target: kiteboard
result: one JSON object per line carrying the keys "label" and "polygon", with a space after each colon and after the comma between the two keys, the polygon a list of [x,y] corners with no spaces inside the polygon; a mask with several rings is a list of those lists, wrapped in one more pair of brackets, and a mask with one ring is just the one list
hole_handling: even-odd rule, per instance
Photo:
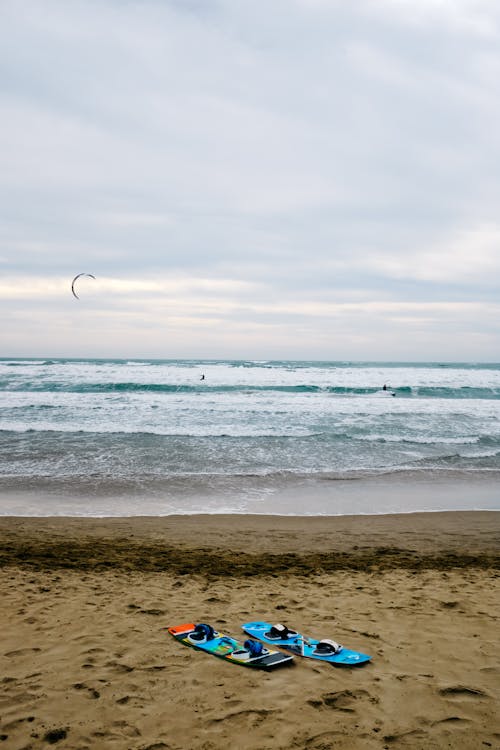
{"label": "kiteboard", "polygon": [[235,664],[260,669],[269,670],[282,665],[291,663],[293,655],[284,654],[283,652],[266,648],[262,642],[248,639],[243,644],[235,639],[221,633],[205,623],[186,623],[167,628],[168,632],[178,641],[186,645],[213,655]]}
{"label": "kiteboard", "polygon": [[371,657],[365,654],[348,649],[329,639],[319,640],[312,638],[308,638],[297,632],[281,624],[273,625],[267,622],[257,621],[244,624],[241,628],[249,635],[255,637],[267,644],[272,644],[286,649],[294,654],[327,662],[341,666],[353,666],[362,664],[370,661]]}

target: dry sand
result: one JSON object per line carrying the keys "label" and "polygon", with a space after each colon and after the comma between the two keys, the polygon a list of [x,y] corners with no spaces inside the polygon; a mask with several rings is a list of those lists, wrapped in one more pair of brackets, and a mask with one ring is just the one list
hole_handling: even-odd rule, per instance
{"label": "dry sand", "polygon": [[[500,747],[498,650],[500,515],[491,511],[367,517],[309,518],[214,516],[118,519],[0,518],[1,633],[0,666],[0,748],[36,750],[53,744],[62,749],[179,750],[352,749],[449,748],[472,750]],[[296,658],[293,665],[268,673],[240,667],[182,646],[167,635],[165,627],[187,621],[206,621],[233,636],[241,635],[240,625],[251,618],[283,622],[315,637],[329,637],[374,657],[368,666],[348,669]]]}

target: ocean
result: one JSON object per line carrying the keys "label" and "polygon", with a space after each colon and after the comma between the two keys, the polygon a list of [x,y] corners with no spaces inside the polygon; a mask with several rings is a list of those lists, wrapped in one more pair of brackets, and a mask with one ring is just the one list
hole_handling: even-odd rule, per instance
{"label": "ocean", "polygon": [[0,515],[128,516],[209,513],[326,514],[408,512],[419,510],[500,509],[500,364],[184,360],[0,359]]}

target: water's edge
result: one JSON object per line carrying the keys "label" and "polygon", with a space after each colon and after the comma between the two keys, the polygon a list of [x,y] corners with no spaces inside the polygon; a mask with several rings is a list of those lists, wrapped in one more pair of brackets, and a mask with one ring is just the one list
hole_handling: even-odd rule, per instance
{"label": "water's edge", "polygon": [[483,510],[500,511],[500,477],[498,473],[474,475],[458,472],[438,474],[389,474],[376,477],[333,480],[315,477],[289,478],[285,481],[269,483],[264,477],[252,477],[238,483],[203,479],[185,486],[166,483],[152,487],[97,482],[94,486],[40,481],[29,483],[0,480],[0,516],[22,516],[113,517],[191,515],[203,514],[216,515],[232,514],[249,515],[319,516],[403,514],[421,512]]}

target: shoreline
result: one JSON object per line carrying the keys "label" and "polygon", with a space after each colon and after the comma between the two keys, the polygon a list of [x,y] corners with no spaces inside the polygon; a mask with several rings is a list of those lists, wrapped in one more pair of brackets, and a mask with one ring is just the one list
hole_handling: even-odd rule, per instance
{"label": "shoreline", "polygon": [[367,477],[338,478],[326,475],[256,477],[252,476],[229,477],[223,476],[173,477],[168,480],[119,481],[88,477],[62,482],[40,478],[25,482],[14,478],[0,478],[0,517],[58,517],[119,518],[151,516],[165,518],[181,515],[247,515],[306,517],[367,516],[470,511],[475,510],[500,511],[500,473],[440,472],[395,472]]}

